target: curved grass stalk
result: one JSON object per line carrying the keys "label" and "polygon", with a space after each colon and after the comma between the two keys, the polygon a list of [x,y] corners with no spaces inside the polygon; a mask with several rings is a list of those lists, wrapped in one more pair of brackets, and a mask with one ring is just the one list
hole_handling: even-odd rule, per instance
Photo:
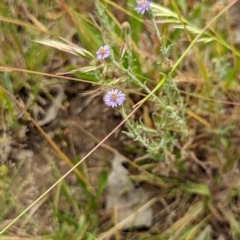
{"label": "curved grass stalk", "polygon": [[95,240],[100,240],[109,239],[117,230],[121,230],[124,226],[133,220],[136,216],[136,214],[140,214],[141,213],[150,207],[157,202],[158,198],[156,197],[154,198],[153,198],[146,203],[137,210],[136,213],[133,213],[117,224],[109,230],[101,235]]}
{"label": "curved grass stalk", "polygon": [[[163,21],[166,22],[175,24],[175,28],[182,29],[186,28],[188,31],[194,34],[202,34],[200,29],[197,27],[191,24],[188,20],[183,17],[179,20],[179,15],[174,12],[167,8],[166,8],[154,3],[151,4],[151,5],[153,9],[154,15],[168,18],[169,19]],[[207,37],[199,38],[198,37],[198,41],[208,42],[211,41],[216,41],[228,49],[232,51],[238,56],[240,56],[240,52],[235,49],[219,36],[218,35],[214,36],[213,34],[205,32],[207,33],[205,33]],[[228,4],[213,20],[214,21],[228,9],[238,1],[239,0],[236,0]],[[209,27],[212,23],[208,25]],[[185,26],[182,25],[185,24]]]}
{"label": "curved grass stalk", "polygon": [[[121,126],[134,114],[141,105],[141,104],[131,112],[120,124],[116,127],[102,140],[87,154],[75,165],[66,173],[58,180],[47,190],[31,204],[15,218],[3,229],[0,231],[0,235],[1,235],[18,220],[26,213],[36,204],[43,198],[53,189],[65,178],[73,171],[76,171],[76,168],[87,158],[103,143]],[[0,90],[1,89],[11,97],[15,102],[16,104],[16,101],[13,96],[8,93],[5,89],[0,86]],[[47,136],[49,138],[44,131],[42,131],[44,136],[47,140]],[[52,141],[53,145],[51,144],[53,146],[55,145],[56,148],[58,148],[57,146],[50,138],[50,141]],[[67,158],[63,153],[59,150],[62,155],[62,157],[64,156]],[[35,126],[39,129],[42,129],[37,125]],[[29,117],[31,116],[25,111]],[[22,108],[20,109],[24,111],[24,109]]]}
{"label": "curved grass stalk", "polygon": [[143,99],[133,106],[133,107],[137,107],[140,103],[141,104],[147,100],[157,91],[158,91],[167,80],[169,76],[170,75],[175,71],[178,66],[182,61],[187,54],[197,41],[203,34],[218,18],[227,10],[239,0],[235,0],[230,3],[211,20],[193,40],[188,47],[184,52],[181,57],[177,60],[169,74],[165,75],[156,87]]}
{"label": "curved grass stalk", "polygon": [[20,26],[27,27],[25,28],[30,28],[35,30],[45,32],[43,33],[48,33],[48,29],[45,26],[41,25],[43,26],[38,26],[33,24],[27,23],[29,22],[22,21],[18,19],[9,18],[2,16],[0,16],[0,21],[1,21],[13,24]]}
{"label": "curved grass stalk", "polygon": [[[31,121],[38,130],[44,137],[52,147],[61,159],[67,163],[70,167],[72,167],[74,166],[70,159],[62,152],[54,142],[45,132],[39,125],[30,115],[12,95],[6,90],[1,86],[0,85],[0,89],[11,98],[19,109],[23,112],[27,118],[31,120]],[[74,171],[81,181],[89,187],[91,193],[94,194],[94,189],[82,174],[78,169],[75,169]]]}
{"label": "curved grass stalk", "polygon": [[74,81],[88,83],[102,86],[106,86],[106,84],[99,83],[97,82],[93,82],[88,80],[71,77],[68,77],[60,75],[57,75],[46,73],[35,71],[30,70],[26,69],[16,68],[12,67],[0,66],[0,72],[21,72],[31,74],[39,75],[47,77],[56,78],[61,79]]}

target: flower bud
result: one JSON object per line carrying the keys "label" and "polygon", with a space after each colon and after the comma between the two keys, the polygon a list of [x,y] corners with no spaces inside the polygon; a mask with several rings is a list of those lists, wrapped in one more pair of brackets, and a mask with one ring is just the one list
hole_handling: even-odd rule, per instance
{"label": "flower bud", "polygon": [[145,14],[143,15],[147,16],[145,17],[151,20],[155,20],[153,19],[155,18],[153,12],[151,8],[149,8],[149,10],[145,12]]}
{"label": "flower bud", "polygon": [[122,31],[124,35],[128,35],[131,34],[131,28],[130,24],[126,21],[122,23]]}
{"label": "flower bud", "polygon": [[166,59],[162,64],[161,68],[162,72],[167,74],[168,73],[172,70],[173,65],[173,61],[169,59]]}

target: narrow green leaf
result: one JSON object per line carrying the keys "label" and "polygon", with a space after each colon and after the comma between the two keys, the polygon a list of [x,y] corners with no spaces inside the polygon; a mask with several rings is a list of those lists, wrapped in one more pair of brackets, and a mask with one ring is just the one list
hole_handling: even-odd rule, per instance
{"label": "narrow green leaf", "polygon": [[204,184],[200,183],[202,184],[196,183],[189,183],[191,184],[187,184],[183,187],[183,191],[184,190],[190,193],[198,194],[203,195],[210,196],[210,191],[208,187]]}
{"label": "narrow green leaf", "polygon": [[197,240],[210,240],[211,238],[211,228],[208,224],[204,229],[198,236],[196,239]]}

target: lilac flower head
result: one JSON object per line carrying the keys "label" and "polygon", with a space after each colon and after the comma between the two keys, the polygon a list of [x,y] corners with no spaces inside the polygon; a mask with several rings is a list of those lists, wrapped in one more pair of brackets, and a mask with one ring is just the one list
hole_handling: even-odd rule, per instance
{"label": "lilac flower head", "polygon": [[104,45],[103,47],[102,45],[96,53],[97,57],[98,60],[102,60],[108,58],[110,55],[110,51],[111,51],[109,46],[108,45]]}
{"label": "lilac flower head", "polygon": [[137,12],[142,14],[142,15],[146,12],[144,11],[148,11],[150,8],[150,2],[147,0],[137,0],[137,7],[135,9]]}
{"label": "lilac flower head", "polygon": [[117,89],[113,89],[109,91],[108,91],[104,98],[104,101],[106,105],[113,108],[122,105],[122,104],[126,98],[124,93],[123,93]]}

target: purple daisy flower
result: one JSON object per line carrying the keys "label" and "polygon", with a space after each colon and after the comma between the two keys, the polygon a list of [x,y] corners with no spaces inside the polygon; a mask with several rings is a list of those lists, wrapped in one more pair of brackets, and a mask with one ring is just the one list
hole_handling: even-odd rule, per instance
{"label": "purple daisy flower", "polygon": [[97,57],[98,60],[102,60],[108,58],[110,55],[110,47],[108,45],[104,45],[103,47],[102,45],[96,53]]}
{"label": "purple daisy flower", "polygon": [[150,2],[147,0],[137,0],[137,7],[135,9],[137,12],[143,14],[150,9]]}
{"label": "purple daisy flower", "polygon": [[113,108],[122,105],[122,104],[126,98],[124,93],[123,93],[117,89],[113,89],[109,91],[108,91],[104,98],[104,101],[106,105]]}

